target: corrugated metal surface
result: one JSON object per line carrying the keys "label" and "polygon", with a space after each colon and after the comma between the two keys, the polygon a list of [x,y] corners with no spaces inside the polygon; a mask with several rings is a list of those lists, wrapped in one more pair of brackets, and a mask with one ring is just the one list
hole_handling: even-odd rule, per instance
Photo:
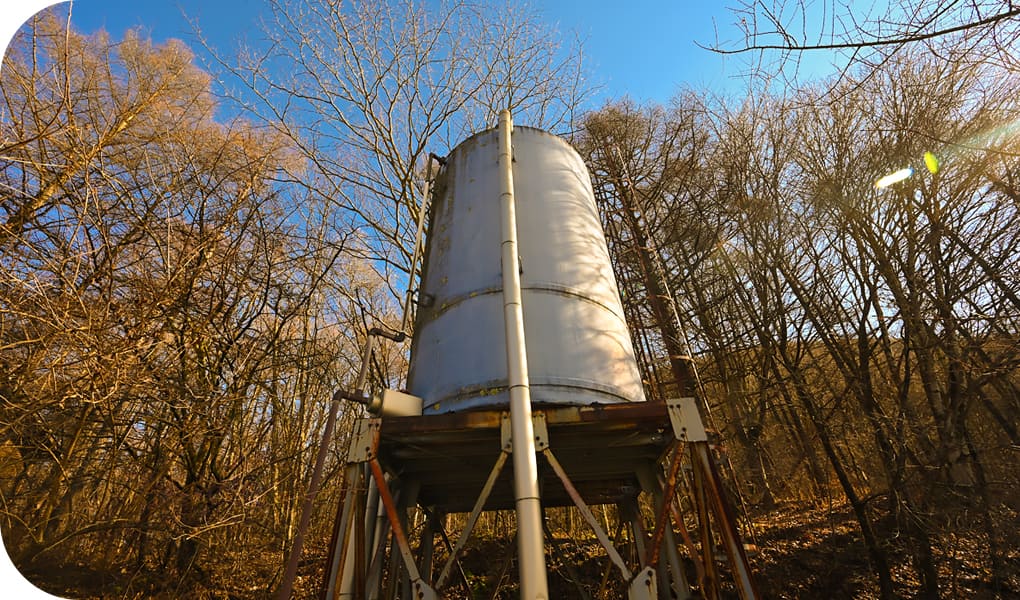
{"label": "corrugated metal surface", "polygon": [[[585,164],[568,143],[541,130],[517,126],[513,131],[515,192],[522,274],[523,304],[532,400],[536,404],[586,404],[644,401],[643,391]],[[496,130],[486,130],[464,141],[451,154],[435,191],[420,297],[431,301],[419,307],[412,349],[408,391],[425,399],[425,414],[504,405],[508,403],[500,271],[499,194]]]}

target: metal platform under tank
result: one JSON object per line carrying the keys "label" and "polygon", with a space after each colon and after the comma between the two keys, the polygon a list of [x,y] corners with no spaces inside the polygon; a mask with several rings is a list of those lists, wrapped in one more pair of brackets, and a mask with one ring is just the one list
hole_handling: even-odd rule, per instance
{"label": "metal platform under tank", "polygon": [[[590,505],[616,503],[635,495],[640,488],[636,468],[657,464],[673,439],[666,405],[658,403],[630,403],[626,404],[579,406],[535,406],[535,414],[545,420],[548,438],[539,442],[549,444],[581,497]],[[418,502],[424,506],[433,506],[449,513],[470,511],[501,452],[501,423],[508,415],[502,410],[474,410],[440,415],[387,418],[381,421],[379,455],[381,463],[404,482],[413,481],[419,483]],[[573,501],[547,462],[539,460],[539,475],[543,507],[574,505]],[[510,509],[514,507],[512,469],[503,469],[485,505],[486,510]]]}
{"label": "metal platform under tank", "polygon": [[[627,598],[645,600],[693,597],[691,582],[695,581],[702,598],[720,599],[718,552],[723,550],[734,582],[743,600],[757,599],[748,561],[726,501],[694,397],[686,397],[651,403],[573,405],[549,404],[534,406],[533,414],[539,483],[541,508],[576,506],[608,557],[602,587],[614,571],[627,588]],[[360,418],[349,446],[345,476],[347,492],[338,508],[321,598],[368,598],[385,587],[401,598],[439,599],[455,583],[454,566],[482,512],[515,508],[520,501],[513,489],[513,469],[507,463],[510,440],[507,411],[494,407],[434,415]],[[452,547],[445,531],[443,515],[471,512]],[[589,507],[615,504],[616,534],[611,533],[607,513],[603,513],[605,528]],[[649,523],[638,508],[638,493],[645,493],[656,508]],[[448,545],[442,568],[433,559],[437,534]],[[427,518],[412,536],[412,508],[422,507]],[[626,558],[615,548],[624,538],[634,543]],[[697,519],[697,530],[685,527],[684,510]],[[688,572],[680,552],[682,546],[697,573]],[[629,533],[619,538],[625,524]]]}

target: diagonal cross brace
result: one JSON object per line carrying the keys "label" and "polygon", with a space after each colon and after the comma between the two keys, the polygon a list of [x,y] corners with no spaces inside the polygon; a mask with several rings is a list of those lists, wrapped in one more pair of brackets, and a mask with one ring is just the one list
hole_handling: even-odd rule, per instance
{"label": "diagonal cross brace", "polygon": [[508,451],[502,451],[493,467],[485,484],[475,504],[463,531],[458,538],[457,543],[446,562],[436,582],[435,588],[442,590],[450,574],[453,565],[464,546],[467,542],[504,465],[509,455]]}
{"label": "diagonal cross brace", "polygon": [[432,600],[438,598],[435,592],[421,577],[411,551],[405,531],[401,525],[394,500],[391,494],[383,472],[377,458],[372,458],[369,462],[370,469],[378,487],[381,501],[384,505],[394,538],[397,544],[406,569],[415,588],[416,596],[422,600]]}
{"label": "diagonal cross brace", "polygon": [[605,532],[598,523],[591,511],[571,482],[568,476],[549,448],[547,447],[542,451],[548,462],[561,481],[567,493],[572,499],[586,521],[593,530],[612,561],[620,570],[625,580],[630,581],[633,575]]}

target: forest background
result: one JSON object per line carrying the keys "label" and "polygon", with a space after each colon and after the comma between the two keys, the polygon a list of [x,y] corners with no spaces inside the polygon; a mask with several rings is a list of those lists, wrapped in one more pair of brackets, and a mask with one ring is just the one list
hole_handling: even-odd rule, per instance
{"label": "forest background", "polygon": [[[591,170],[636,346],[652,399],[669,393],[671,349],[680,345],[696,360],[705,406],[751,531],[761,526],[761,566],[773,596],[807,597],[833,582],[768,561],[799,560],[768,544],[767,524],[793,512],[822,510],[829,522],[846,517],[800,550],[823,558],[852,547],[861,569],[842,572],[845,597],[1007,597],[1018,594],[1018,517],[1020,261],[1017,12],[1008,2],[949,3],[932,13],[897,4],[882,23],[841,21],[824,43],[795,30],[759,2],[740,6],[747,44],[716,49],[752,52],[747,94],[735,98],[684,87],[666,104],[609,97],[596,107],[581,44],[563,38],[534,10],[505,11],[496,5],[271,1],[261,43],[225,54],[205,48],[203,66],[184,42],[152,43],[141,30],[117,38],[68,26],[67,6],[47,10],[19,31],[0,69],[0,489],[4,543],[14,563],[38,585],[63,594],[133,596],[156,594],[259,597],[278,583],[295,528],[329,397],[356,374],[363,336],[376,323],[399,329],[425,158],[492,124],[496,109],[510,107],[517,121],[561,133],[575,143]],[[341,487],[338,478],[354,412],[344,413],[313,523],[311,554],[322,550]],[[829,79],[802,83],[786,78],[804,47],[844,45],[846,68]],[[400,387],[407,359],[401,347],[386,347],[375,357],[375,386]],[[903,167],[913,176],[881,189],[874,182]],[[664,318],[656,297],[667,297],[678,318]],[[649,259],[657,266],[656,285],[647,278]]]}

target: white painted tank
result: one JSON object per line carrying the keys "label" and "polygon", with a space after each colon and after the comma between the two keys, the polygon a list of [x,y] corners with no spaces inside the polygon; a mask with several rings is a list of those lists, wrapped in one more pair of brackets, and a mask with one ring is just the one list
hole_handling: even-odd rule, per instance
{"label": "white painted tank", "polygon": [[[582,404],[645,401],[642,386],[586,167],[577,152],[561,138],[534,128],[516,126],[513,130],[514,173],[525,331],[533,404]],[[457,146],[450,154],[435,186],[408,380],[408,391],[424,399],[425,415],[508,404],[507,371],[501,289],[498,132],[494,129],[480,132]]]}

